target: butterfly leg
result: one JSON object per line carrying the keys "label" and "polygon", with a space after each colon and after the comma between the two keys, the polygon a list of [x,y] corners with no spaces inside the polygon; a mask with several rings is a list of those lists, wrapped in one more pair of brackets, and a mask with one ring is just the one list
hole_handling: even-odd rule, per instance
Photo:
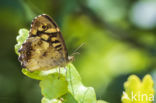
{"label": "butterfly leg", "polygon": [[58,79],[60,79],[60,66],[59,69]]}
{"label": "butterfly leg", "polygon": [[64,67],[65,71],[65,78],[67,81],[67,69],[68,68]]}

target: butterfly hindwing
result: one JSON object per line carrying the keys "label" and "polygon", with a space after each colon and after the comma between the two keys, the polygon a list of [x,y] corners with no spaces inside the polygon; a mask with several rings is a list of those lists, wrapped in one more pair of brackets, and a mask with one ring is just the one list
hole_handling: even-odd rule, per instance
{"label": "butterfly hindwing", "polygon": [[28,39],[24,42],[20,50],[19,49],[20,55],[19,59],[23,67],[29,69],[30,71],[41,70],[46,70],[54,68],[60,66],[60,67],[65,65],[68,61],[69,63],[67,51],[64,41],[64,40],[60,31],[60,30],[54,21],[48,16],[44,14],[37,17],[32,21],[31,29],[30,30]]}

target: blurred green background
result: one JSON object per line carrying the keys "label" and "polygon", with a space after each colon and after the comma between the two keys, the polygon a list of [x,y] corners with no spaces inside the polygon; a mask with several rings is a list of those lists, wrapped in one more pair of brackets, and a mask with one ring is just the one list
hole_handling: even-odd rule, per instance
{"label": "blurred green background", "polygon": [[141,77],[148,73],[152,75],[155,82],[156,82],[156,11],[156,0],[0,0],[0,35],[1,33],[0,42],[0,103],[40,103],[41,98],[40,89],[37,81],[29,78],[25,76],[21,73],[21,67],[18,61],[17,56],[14,51],[14,46],[16,43],[16,37],[20,28],[25,28],[30,29],[30,25],[33,18],[41,14],[45,13],[53,17],[59,26],[61,30],[67,46],[69,54],[73,54],[71,53],[82,44],[84,43],[84,46],[79,49],[80,55],[75,55],[75,60],[73,63],[78,70],[82,78],[83,83],[87,86],[91,86],[95,88],[96,93],[98,99],[102,99],[107,101],[111,103],[120,103],[120,100],[123,89],[123,84],[127,79],[130,74],[136,74]]}

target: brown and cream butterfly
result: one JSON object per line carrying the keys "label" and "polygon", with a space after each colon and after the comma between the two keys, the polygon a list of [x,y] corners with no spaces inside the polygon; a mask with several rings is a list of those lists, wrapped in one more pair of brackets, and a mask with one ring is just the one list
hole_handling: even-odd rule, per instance
{"label": "brown and cream butterfly", "polygon": [[58,67],[64,67],[65,65],[73,60],[73,57],[68,56],[68,54],[65,43],[59,28],[58,27],[52,18],[51,18],[45,14],[42,14],[37,17],[32,21],[31,28],[29,32],[29,36],[23,44],[19,50],[20,55],[19,57],[19,61],[20,61],[23,68],[26,68],[31,71],[40,70],[47,70],[52,69]]}

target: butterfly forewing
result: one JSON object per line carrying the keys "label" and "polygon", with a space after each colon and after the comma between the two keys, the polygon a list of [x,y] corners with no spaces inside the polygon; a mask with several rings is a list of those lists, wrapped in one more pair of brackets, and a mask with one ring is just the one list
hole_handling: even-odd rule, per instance
{"label": "butterfly forewing", "polygon": [[29,36],[27,39],[23,44],[20,50],[19,49],[20,55],[19,59],[23,67],[26,68],[31,71],[40,70],[46,70],[51,69],[57,67],[65,66],[66,63],[69,62],[68,57],[67,51],[64,40],[60,31],[60,30],[54,21],[48,16],[44,14],[37,17],[32,21],[31,30],[30,28]]}

